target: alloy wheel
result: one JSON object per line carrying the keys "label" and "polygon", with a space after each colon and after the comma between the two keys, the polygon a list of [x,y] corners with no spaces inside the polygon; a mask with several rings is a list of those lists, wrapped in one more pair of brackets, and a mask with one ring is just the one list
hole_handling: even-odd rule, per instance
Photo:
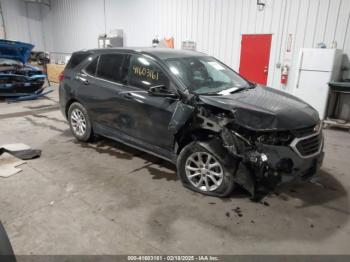
{"label": "alloy wheel", "polygon": [[87,125],[86,120],[84,115],[80,109],[74,108],[71,114],[71,125],[74,133],[79,136],[84,136],[84,135],[86,131],[86,127]]}
{"label": "alloy wheel", "polygon": [[217,159],[211,154],[207,152],[195,152],[187,158],[185,166],[185,170],[187,178],[193,186],[202,191],[213,191],[219,188],[223,181],[223,169],[221,165]]}

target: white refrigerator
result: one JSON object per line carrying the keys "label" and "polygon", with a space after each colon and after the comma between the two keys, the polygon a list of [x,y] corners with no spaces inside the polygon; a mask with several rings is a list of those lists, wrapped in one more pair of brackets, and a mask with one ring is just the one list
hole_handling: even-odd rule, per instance
{"label": "white refrigerator", "polygon": [[305,101],[317,110],[321,120],[325,119],[329,94],[329,88],[328,83],[331,81],[335,81],[339,80],[342,60],[342,54],[341,50],[337,49],[307,48],[305,48],[300,50],[299,60],[297,65],[296,82],[294,89],[294,95]]}

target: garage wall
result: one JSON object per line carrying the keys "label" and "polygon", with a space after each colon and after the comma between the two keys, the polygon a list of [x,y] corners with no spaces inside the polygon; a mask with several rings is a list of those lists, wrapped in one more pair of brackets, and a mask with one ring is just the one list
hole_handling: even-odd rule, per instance
{"label": "garage wall", "polygon": [[27,3],[22,0],[0,0],[3,15],[7,39],[28,42],[35,44],[35,50],[45,50],[45,43],[42,25],[41,9],[39,5],[34,3]]}
{"label": "garage wall", "polygon": [[[345,64],[350,67],[348,58],[350,54],[350,0],[262,0],[266,5],[263,11],[258,11],[255,0],[102,0],[51,0],[51,8],[41,6],[38,11],[35,4],[24,4],[23,0],[0,0],[5,10],[4,15],[9,38],[34,42],[38,47],[43,47],[49,52],[69,53],[80,49],[97,47],[97,36],[101,33],[108,32],[113,29],[124,29],[126,46],[149,46],[154,35],[175,37],[175,48],[180,48],[182,40],[189,39],[196,41],[198,50],[217,57],[237,70],[239,66],[241,34],[262,33],[273,33],[269,71],[268,84],[276,88],[285,89],[279,84],[280,76],[280,69],[275,65],[286,63],[291,66],[290,76],[286,90],[290,91],[294,82],[295,66],[300,47],[315,47],[319,42],[323,42],[330,47],[333,41],[348,55],[344,60]],[[292,38],[292,49],[291,53],[286,53],[286,41],[290,33]],[[38,33],[40,28],[44,29],[42,35]],[[41,14],[41,21],[37,19],[37,14]],[[6,23],[11,18],[15,23]]]}
{"label": "garage wall", "polygon": [[[127,1],[117,0],[99,0],[95,1],[71,0],[53,0],[52,8],[43,21],[51,26],[52,45],[48,45],[52,51],[69,52],[79,49],[97,47],[96,37],[99,33],[108,32],[113,29],[123,28],[125,35],[125,42],[127,46],[149,46],[154,35],[175,37],[175,47],[179,49],[182,40],[189,39],[197,41],[197,50],[216,56],[237,70],[239,66],[241,34],[264,33],[272,33],[273,37],[270,61],[268,84],[277,88],[284,89],[279,83],[280,75],[280,69],[275,66],[279,63],[287,63],[292,67],[287,89],[291,89],[293,82],[296,62],[300,47],[314,47],[320,42],[324,42],[327,46],[331,46],[332,42],[336,40],[338,48],[344,49],[346,54],[350,55],[350,0],[263,0],[266,5],[264,11],[258,11],[255,0],[131,0]],[[286,41],[290,33],[292,38],[292,49],[291,53],[286,53]]]}
{"label": "garage wall", "polygon": [[[237,70],[239,66],[241,34],[273,33],[270,61],[268,84],[279,88],[283,87],[279,85],[280,75],[280,69],[276,68],[277,63],[287,63],[292,67],[287,89],[291,89],[295,73],[294,69],[300,47],[315,47],[319,42],[323,42],[330,47],[333,41],[337,42],[338,48],[345,49],[346,54],[350,54],[350,30],[349,26],[350,1],[346,0],[263,0],[266,4],[264,11],[258,11],[255,0],[150,0],[135,0],[126,2],[122,5],[109,1],[105,2],[112,5],[107,10],[121,9],[121,17],[115,17],[107,11],[107,30],[113,25],[122,28],[126,31],[126,41],[128,45],[137,46],[149,45],[152,38],[155,34],[162,36],[175,36],[176,47],[181,47],[181,41],[185,39],[191,39],[196,41],[198,50],[216,56]],[[291,53],[286,53],[286,40],[290,33],[292,38],[292,49]]]}
{"label": "garage wall", "polygon": [[51,9],[49,10],[45,7],[41,7],[47,11],[42,12],[43,16],[43,25],[45,29],[45,37],[47,45],[47,50],[51,52],[70,53],[77,50],[95,48],[97,47],[97,36],[101,33],[105,33],[104,20],[104,0],[51,0]]}

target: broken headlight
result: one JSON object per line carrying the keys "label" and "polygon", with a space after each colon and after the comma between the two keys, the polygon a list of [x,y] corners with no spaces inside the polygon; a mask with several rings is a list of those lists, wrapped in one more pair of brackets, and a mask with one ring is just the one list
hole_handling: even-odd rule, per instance
{"label": "broken headlight", "polygon": [[293,139],[293,135],[288,131],[283,131],[279,132],[275,132],[263,134],[258,136],[257,139],[258,142],[263,144],[274,145],[289,145]]}

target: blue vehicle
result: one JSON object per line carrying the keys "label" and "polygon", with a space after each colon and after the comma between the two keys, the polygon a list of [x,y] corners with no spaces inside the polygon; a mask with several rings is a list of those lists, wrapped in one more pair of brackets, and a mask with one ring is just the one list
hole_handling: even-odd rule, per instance
{"label": "blue vehicle", "polygon": [[28,64],[27,63],[34,46],[32,44],[15,41],[4,40],[0,40],[0,97],[8,97],[17,98],[24,97],[28,98],[31,97],[35,98],[39,96],[43,95],[44,85],[46,74],[43,73],[41,69]]}

